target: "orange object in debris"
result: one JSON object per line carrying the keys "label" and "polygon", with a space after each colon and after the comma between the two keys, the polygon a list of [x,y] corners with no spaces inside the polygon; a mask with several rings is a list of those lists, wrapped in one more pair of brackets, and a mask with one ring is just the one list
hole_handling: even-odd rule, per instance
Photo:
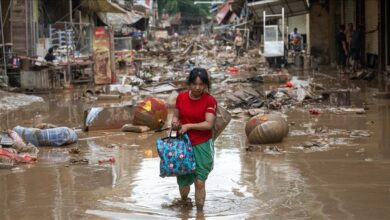
{"label": "orange object in debris", "polygon": [[286,83],[286,87],[291,88],[293,87],[293,85],[291,81],[290,81]]}
{"label": "orange object in debris", "polygon": [[135,109],[133,125],[139,125],[148,126],[150,129],[155,130],[161,129],[167,119],[168,112],[166,103],[163,101],[159,99],[152,97],[146,99],[138,105],[136,109]]}
{"label": "orange object in debris", "polygon": [[239,70],[237,67],[233,66],[234,67],[228,67],[227,70],[230,74],[237,74]]}

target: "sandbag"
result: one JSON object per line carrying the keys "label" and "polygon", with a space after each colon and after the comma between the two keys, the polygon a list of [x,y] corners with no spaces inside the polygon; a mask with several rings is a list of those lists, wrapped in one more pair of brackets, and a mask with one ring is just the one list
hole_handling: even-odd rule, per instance
{"label": "sandbag", "polygon": [[25,142],[31,143],[36,146],[61,146],[71,144],[76,142],[78,138],[76,132],[70,128],[64,127],[60,127],[48,129],[27,128],[22,126],[18,126],[13,129],[20,137],[22,137]]}
{"label": "sandbag", "polygon": [[256,116],[252,117],[247,123],[245,129],[246,135],[247,133],[248,140],[250,144],[265,144],[281,142],[286,135],[287,137],[288,131],[288,125],[286,120],[279,114],[263,114]]}
{"label": "sandbag", "polygon": [[218,136],[219,136],[229,123],[231,119],[231,114],[224,108],[220,106],[218,106],[217,109],[215,123],[212,129],[213,140],[216,140]]}

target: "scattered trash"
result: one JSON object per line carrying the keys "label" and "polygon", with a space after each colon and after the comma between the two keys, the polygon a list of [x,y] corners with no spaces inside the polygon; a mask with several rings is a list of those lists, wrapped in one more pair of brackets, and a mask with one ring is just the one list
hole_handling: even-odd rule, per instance
{"label": "scattered trash", "polygon": [[[133,91],[133,86],[131,85],[113,84],[115,85],[110,85],[110,92],[117,92],[121,94],[131,94]],[[101,100],[102,96],[100,99]]]}
{"label": "scattered trash", "polygon": [[319,147],[324,147],[324,145],[319,142],[313,141],[314,142],[308,141],[307,141],[303,143],[302,146],[302,147],[306,148]]}
{"label": "scattered trash", "polygon": [[143,89],[148,91],[154,94],[157,93],[171,92],[172,91],[178,90],[178,88],[174,85],[171,83],[165,83],[161,84],[149,87],[143,88]]}
{"label": "scattered trash", "polygon": [[365,148],[361,148],[358,150],[354,152],[358,153],[364,153],[365,152]]}
{"label": "scattered trash", "polygon": [[116,144],[109,144],[107,147],[107,148],[116,149],[120,148],[120,145]]}
{"label": "scattered trash", "polygon": [[290,81],[288,82],[284,85],[288,88],[292,88],[293,87],[293,83]]}
{"label": "scattered trash", "polygon": [[291,79],[291,75],[289,73],[285,72],[280,72],[280,73],[262,74],[261,74],[264,83],[286,83]]}
{"label": "scattered trash", "polygon": [[368,132],[370,131],[360,130],[355,130],[351,132],[350,137],[369,137],[372,135]]}
{"label": "scattered trash", "polygon": [[121,99],[121,95],[109,94],[101,94],[97,97],[99,101],[100,100],[116,100]]}
{"label": "scattered trash", "polygon": [[239,72],[239,68],[234,66],[232,67],[228,67],[227,70],[229,74],[234,75],[238,73]]}
{"label": "scattered trash", "polygon": [[13,146],[14,142],[12,138],[8,136],[10,135],[8,133],[10,132],[0,132],[0,146],[11,147]]}
{"label": "scattered trash", "polygon": [[252,145],[252,144],[246,147],[246,151],[255,152],[261,152],[265,154],[274,155],[278,155],[283,153],[285,152],[276,146],[272,146],[256,145]]}
{"label": "scattered trash", "polygon": [[309,112],[311,115],[320,115],[320,113],[321,113],[319,109],[310,109]]}
{"label": "scattered trash", "polygon": [[111,157],[112,158],[98,160],[98,162],[100,165],[104,164],[108,164],[106,163],[110,164],[114,164],[115,162],[115,158]]}
{"label": "scattered trash", "polygon": [[121,129],[121,131],[125,132],[129,132],[142,133],[150,131],[150,128],[147,126],[136,125],[130,124],[125,124]]}
{"label": "scattered trash", "polygon": [[82,151],[78,148],[71,148],[69,151],[70,154],[78,154]]}
{"label": "scattered trash", "polygon": [[351,104],[350,101],[350,90],[342,89],[340,90],[334,90],[322,91],[322,96],[329,100],[329,104],[332,106],[348,106]]}
{"label": "scattered trash", "polygon": [[365,109],[363,108],[342,108],[341,111],[346,112],[350,112],[358,114],[365,114]]}
{"label": "scattered trash", "polygon": [[0,148],[0,166],[7,166],[12,167],[14,164],[19,163],[32,163],[37,161],[37,157],[31,155],[27,153],[23,153],[19,154],[14,150],[10,149]]}
{"label": "scattered trash", "polygon": [[373,162],[374,160],[371,158],[367,158],[363,161],[369,162]]}
{"label": "scattered trash", "polygon": [[88,164],[89,162],[89,160],[84,158],[71,158],[70,160],[69,158],[69,162],[71,165],[84,164]]}

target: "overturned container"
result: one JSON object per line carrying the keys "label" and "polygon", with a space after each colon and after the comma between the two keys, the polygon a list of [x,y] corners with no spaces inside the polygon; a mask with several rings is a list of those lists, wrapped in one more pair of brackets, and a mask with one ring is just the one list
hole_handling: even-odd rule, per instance
{"label": "overturned container", "polygon": [[247,123],[245,129],[246,134],[248,138],[249,144],[265,144],[281,142],[285,136],[287,136],[289,130],[287,122],[280,114],[272,113],[274,114],[263,114],[252,117]]}
{"label": "overturned container", "polygon": [[167,106],[167,105],[163,100],[156,98],[152,97],[148,97],[150,98],[147,98],[137,105],[134,112],[134,117],[133,124],[136,125],[148,126],[150,129],[154,130],[158,130],[162,128],[167,120],[168,111]]}

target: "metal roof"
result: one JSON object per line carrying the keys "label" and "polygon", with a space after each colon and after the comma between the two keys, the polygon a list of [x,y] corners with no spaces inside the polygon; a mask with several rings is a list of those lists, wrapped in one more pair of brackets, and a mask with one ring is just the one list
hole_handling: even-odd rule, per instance
{"label": "metal roof", "polygon": [[266,11],[266,14],[281,14],[282,10],[282,8],[284,8],[286,17],[290,17],[305,14],[309,12],[309,5],[307,0],[261,0],[259,1],[254,1],[248,2],[248,6],[250,11],[255,14],[255,19],[258,20],[262,20],[263,18],[263,11]]}

